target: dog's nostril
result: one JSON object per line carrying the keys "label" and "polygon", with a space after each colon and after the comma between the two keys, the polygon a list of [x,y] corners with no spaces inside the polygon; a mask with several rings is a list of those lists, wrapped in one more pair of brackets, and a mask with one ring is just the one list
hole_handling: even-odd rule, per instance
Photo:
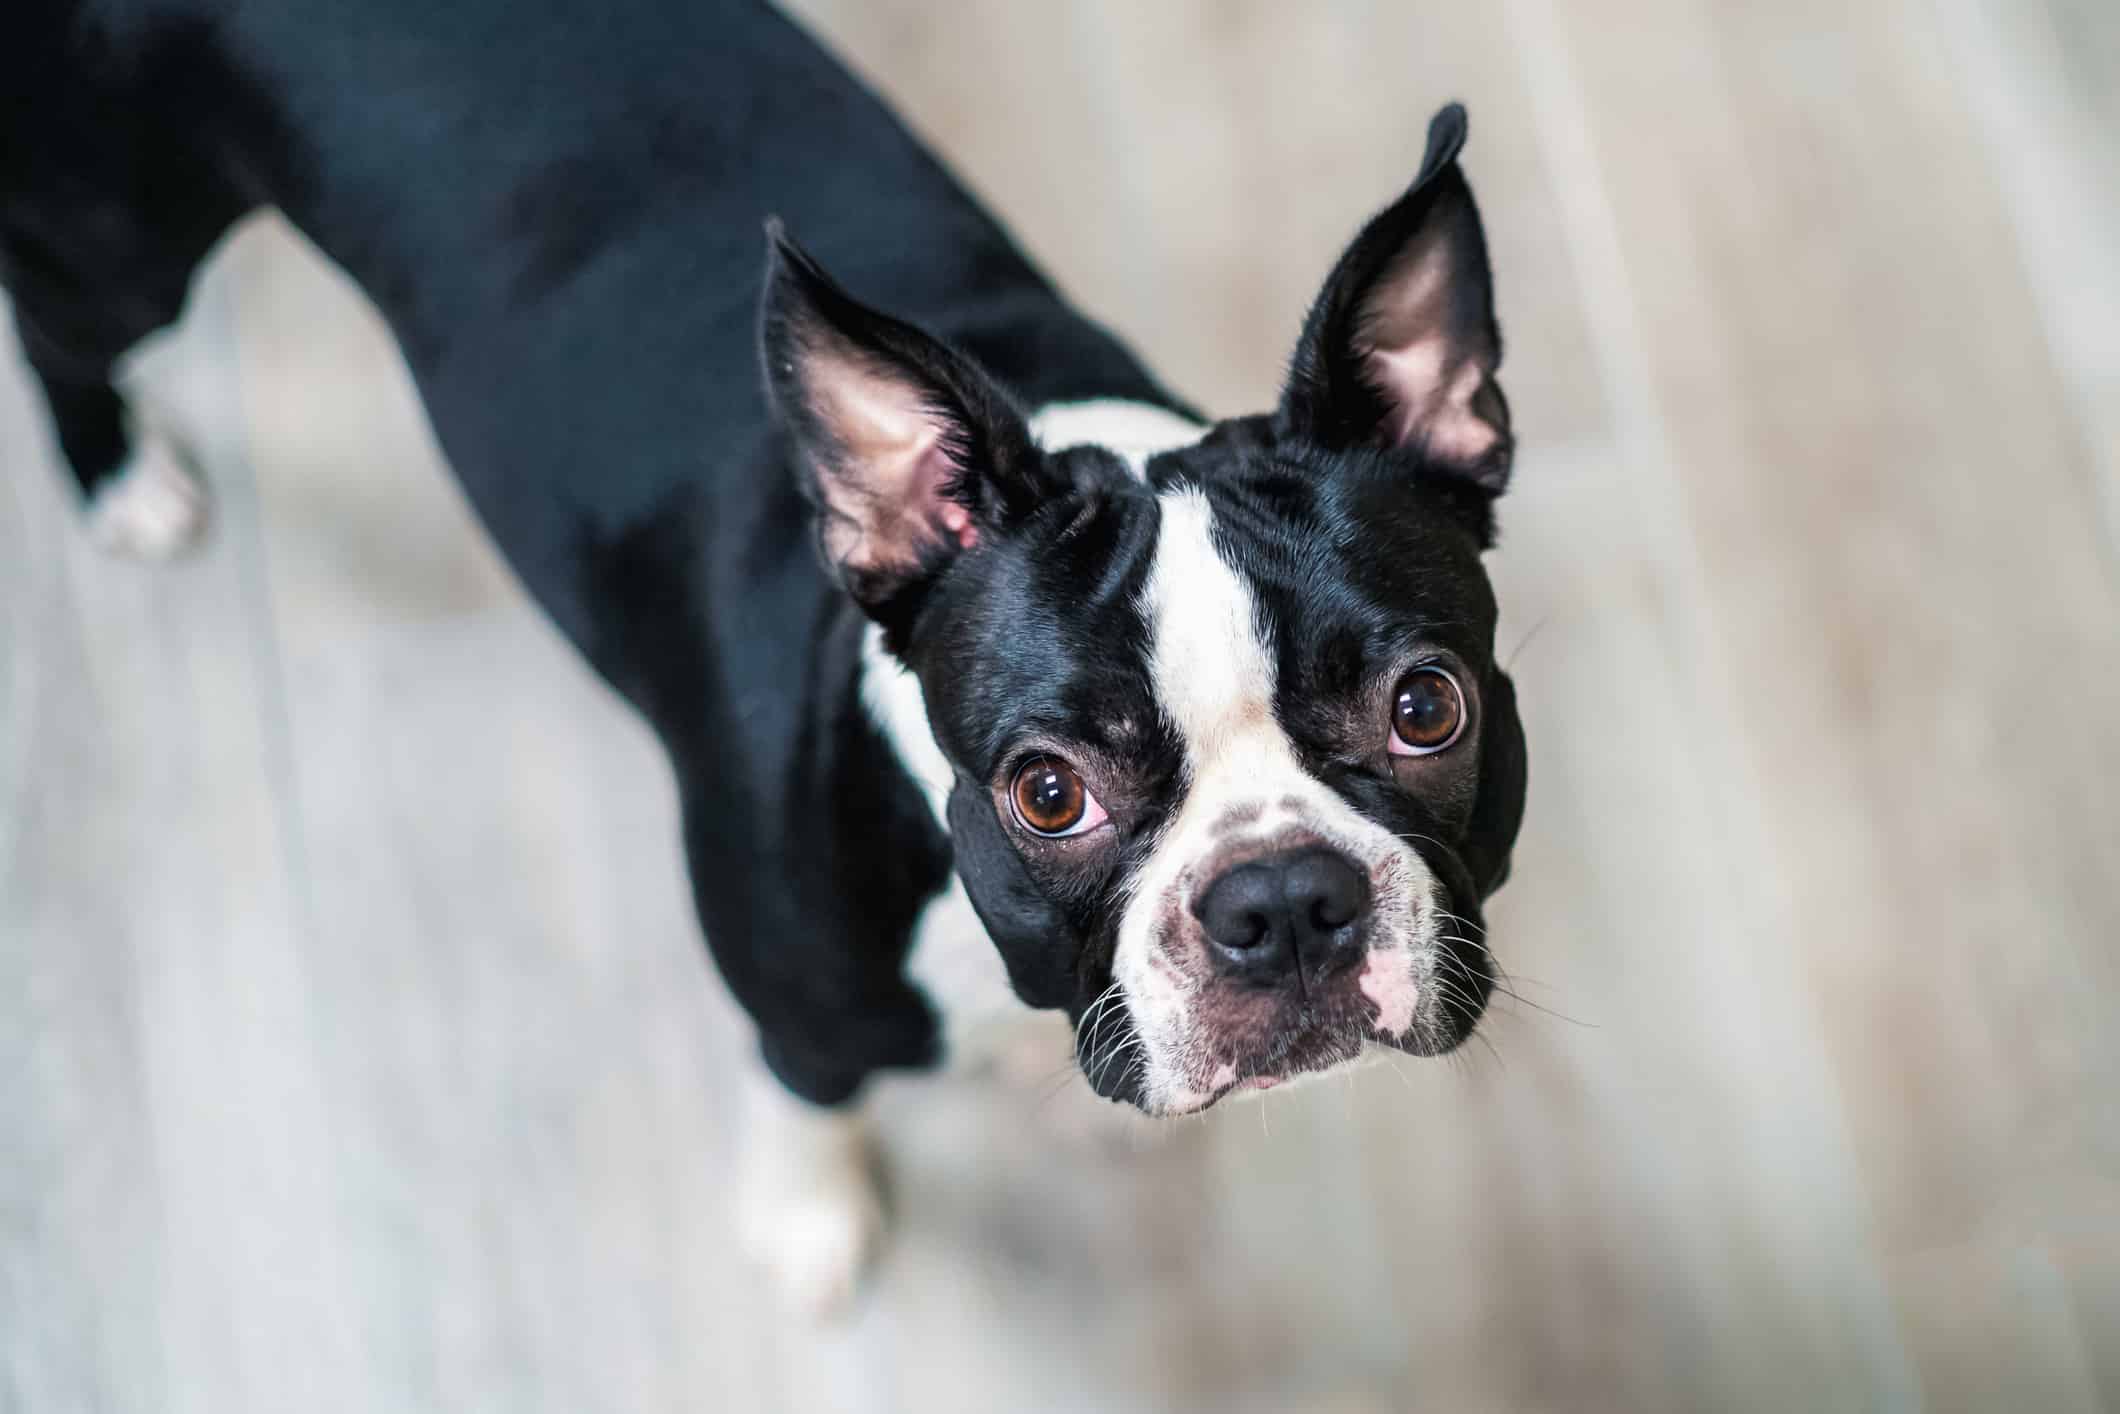
{"label": "dog's nostril", "polygon": [[1276,924],[1283,894],[1277,871],[1267,864],[1257,863],[1234,868],[1217,879],[1198,901],[1195,910],[1209,939],[1228,955],[1237,956],[1253,953],[1275,942]]}
{"label": "dog's nostril", "polygon": [[1359,917],[1369,901],[1367,877],[1342,856],[1334,852],[1316,851],[1298,857],[1288,868],[1286,885],[1291,900],[1308,899],[1311,924],[1319,931],[1328,932],[1344,927]]}

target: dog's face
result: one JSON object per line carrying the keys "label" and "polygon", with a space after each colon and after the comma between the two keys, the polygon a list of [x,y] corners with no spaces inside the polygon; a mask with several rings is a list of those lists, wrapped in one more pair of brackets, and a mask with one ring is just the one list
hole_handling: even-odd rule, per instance
{"label": "dog's face", "polygon": [[1133,462],[1106,445],[1043,448],[1005,397],[959,354],[852,301],[796,250],[779,243],[768,280],[763,338],[770,385],[795,446],[827,560],[919,678],[934,735],[956,773],[949,814],[959,873],[1025,1001],[1071,1014],[1081,1068],[1099,1092],[1166,1115],[1351,1060],[1372,1042],[1421,1055],[1448,1051],[1472,1032],[1494,983],[1479,904],[1503,879],[1522,808],[1525,752],[1511,688],[1493,659],[1494,601],[1481,562],[1511,451],[1479,219],[1457,164],[1463,114],[1438,116],[1419,178],[1348,248],[1310,313],[1278,411],[1216,425],[1195,441]]}

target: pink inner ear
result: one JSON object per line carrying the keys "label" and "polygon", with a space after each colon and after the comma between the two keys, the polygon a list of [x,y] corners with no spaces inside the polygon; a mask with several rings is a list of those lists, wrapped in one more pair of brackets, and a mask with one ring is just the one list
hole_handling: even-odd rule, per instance
{"label": "pink inner ear", "polygon": [[956,537],[961,548],[969,549],[977,543],[977,528],[972,524],[969,511],[955,502],[945,501],[942,506],[940,518],[944,529]]}
{"label": "pink inner ear", "polygon": [[853,569],[869,571],[917,564],[938,540],[969,549],[978,539],[969,511],[943,494],[957,470],[946,450],[944,420],[914,387],[848,350],[822,349],[813,353],[809,384],[814,411],[830,432],[838,455],[819,480],[829,514],[825,530],[827,552]]}
{"label": "pink inner ear", "polygon": [[1357,327],[1367,378],[1388,405],[1382,435],[1393,447],[1417,444],[1436,458],[1470,463],[1493,451],[1501,431],[1475,411],[1475,399],[1490,375],[1475,352],[1452,341],[1448,303],[1452,273],[1446,244],[1441,239],[1414,243],[1386,270],[1363,304]]}
{"label": "pink inner ear", "polygon": [[[1471,359],[1461,359],[1454,368],[1446,368],[1444,343],[1438,338],[1398,349],[1373,349],[1366,361],[1371,382],[1385,395],[1390,411],[1382,434],[1393,447],[1419,443],[1425,452],[1443,460],[1474,463],[1492,451],[1501,437],[1498,429],[1475,413],[1472,401],[1487,378],[1483,370]],[[1421,389],[1426,402],[1416,402],[1406,390]]]}

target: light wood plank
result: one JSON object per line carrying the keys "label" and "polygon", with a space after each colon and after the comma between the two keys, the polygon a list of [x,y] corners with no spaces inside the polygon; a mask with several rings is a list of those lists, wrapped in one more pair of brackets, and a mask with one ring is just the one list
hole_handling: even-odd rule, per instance
{"label": "light wood plank", "polygon": [[856,1320],[820,1334],[781,1324],[732,1255],[722,1210],[734,1135],[716,1080],[750,1042],[696,946],[667,780],[649,738],[530,609],[463,508],[374,312],[274,221],[248,229],[213,266],[183,335],[144,371],[208,445],[224,524],[203,560],[160,576],[101,564],[71,539],[41,413],[12,354],[0,384],[0,1250],[0,1409],[1285,1409],[2106,1408],[2120,1402],[2120,1038],[2120,879],[2120,600],[2111,483],[2119,401],[2102,318],[2120,240],[2101,175],[2120,162],[2110,17],[2084,0],[1737,7],[1692,0],[1573,5],[998,4],[944,14],[908,1],[803,0],[800,11],[892,96],[1076,296],[1214,412],[1263,406],[1313,286],[1348,233],[1410,175],[1428,113],[1448,96],[1471,103],[1469,166],[1493,235],[1524,455],[1495,566],[1534,752],[1532,813],[1492,933],[1520,993],[1454,1063],[1398,1066],[1169,1129],[1003,1076],[886,1086],[879,1099],[900,1238]]}
{"label": "light wood plank", "polygon": [[[2105,1018],[2114,989],[2113,809],[2104,785],[2120,766],[2120,630],[2094,486],[2034,317],[1993,177],[1981,167],[1934,28],[1921,13],[1800,6],[1738,12],[1676,4],[1641,7],[1644,31],[1687,36],[1685,47],[1656,52],[1579,19],[1572,29],[1627,246],[1658,279],[1633,282],[1672,447],[1688,470],[1687,513],[1712,578],[1704,587],[1731,702],[1751,760],[1737,783],[1757,790],[1778,939],[1805,974],[1906,1343],[1931,1397],[1950,1404],[1969,1359],[2001,1387],[2052,1391],[2059,1375],[2021,1325],[1970,1357],[1953,1313],[1996,1251],[2020,1247],[2104,1274],[2084,1284],[2082,1315],[2110,1304],[2112,1257],[2067,1219],[2089,1193],[2112,1192],[2113,1123],[2088,1098],[2111,1089],[2118,1059]],[[1675,108],[1688,119],[1653,146],[1633,140]],[[1938,1251],[1963,1251],[1964,1280],[1939,1283]],[[2058,1407],[2091,1407],[2095,1394],[2079,1379]]]}

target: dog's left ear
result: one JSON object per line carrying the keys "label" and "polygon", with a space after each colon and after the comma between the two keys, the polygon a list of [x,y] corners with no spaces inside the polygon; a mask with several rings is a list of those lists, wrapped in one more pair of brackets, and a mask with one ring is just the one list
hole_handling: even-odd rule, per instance
{"label": "dog's left ear", "polygon": [[792,442],[801,489],[814,508],[822,553],[843,587],[874,616],[888,621],[953,559],[1029,512],[1042,497],[1041,460],[1023,417],[1007,394],[967,358],[921,330],[858,303],[784,234],[777,220],[768,223],[768,257],[761,308],[760,345],[767,386],[777,418]]}
{"label": "dog's left ear", "polygon": [[1507,405],[1495,376],[1501,357],[1484,233],[1472,194],[1456,162],[1466,137],[1465,111],[1452,103],[1433,118],[1420,172],[1404,195],[1369,222],[1346,250],[1309,312],[1279,409],[1281,431],[1339,450],[1368,445],[1403,451],[1423,470],[1456,477],[1493,496],[1506,488],[1513,449]]}

